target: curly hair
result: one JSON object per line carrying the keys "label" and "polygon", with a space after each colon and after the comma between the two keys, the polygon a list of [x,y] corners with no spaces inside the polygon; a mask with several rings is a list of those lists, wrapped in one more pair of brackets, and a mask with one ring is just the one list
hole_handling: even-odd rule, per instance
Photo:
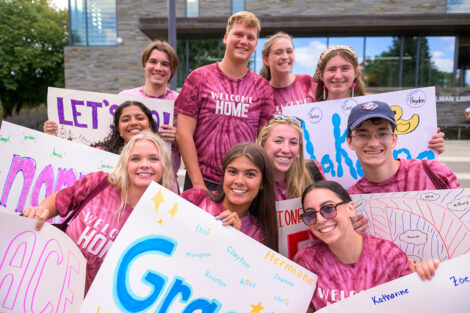
{"label": "curly hair", "polygon": [[154,133],[158,134],[157,127],[156,123],[152,115],[152,112],[145,105],[140,102],[136,101],[124,101],[116,110],[114,116],[112,129],[106,138],[101,141],[95,143],[90,146],[95,147],[101,147],[106,151],[118,154],[120,153],[125,143],[119,132],[119,121],[122,114],[124,108],[131,106],[135,106],[139,107],[146,116],[149,121],[150,128]]}

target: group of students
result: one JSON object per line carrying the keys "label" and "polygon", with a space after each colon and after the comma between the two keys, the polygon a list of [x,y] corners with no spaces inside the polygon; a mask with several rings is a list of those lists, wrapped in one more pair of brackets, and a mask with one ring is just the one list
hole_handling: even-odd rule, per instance
{"label": "group of students", "polygon": [[[66,216],[70,209],[85,203],[66,231],[81,249],[87,260],[86,291],[93,280],[107,251],[88,250],[84,242],[100,232],[86,222],[92,216],[111,226],[105,237],[112,243],[148,185],[154,181],[178,193],[175,177],[181,155],[187,171],[182,197],[273,250],[278,250],[278,229],[276,217],[275,201],[302,197],[303,219],[318,240],[302,248],[293,259],[320,277],[308,311],[318,309],[336,300],[320,298],[320,294],[330,294],[324,290],[344,290],[343,294],[350,295],[415,271],[424,279],[433,277],[438,262],[430,260],[415,264],[393,243],[364,234],[367,224],[367,218],[355,216],[354,206],[347,192],[337,183],[325,181],[320,166],[316,161],[304,161],[302,120],[280,114],[283,106],[364,95],[365,91],[357,56],[352,48],[345,46],[330,47],[322,53],[313,76],[291,74],[294,61],[294,49],[291,36],[279,32],[267,40],[263,49],[263,67],[259,76],[248,69],[248,62],[255,49],[260,30],[259,20],[250,12],[242,11],[229,18],[224,39],[226,51],[222,61],[196,69],[188,76],[179,95],[166,86],[178,68],[178,59],[170,45],[161,41],[152,42],[142,53],[142,64],[145,70],[145,86],[123,91],[123,95],[175,99],[176,126],[164,125],[158,130],[149,110],[138,101],[126,101],[116,110],[111,134],[95,147],[120,154],[118,162],[110,175],[101,172],[88,174],[69,187],[49,196],[37,207],[27,207],[23,215],[37,219],[38,230],[49,219],[57,215]],[[441,162],[393,159],[393,150],[397,143],[394,113],[387,104],[375,101],[358,105],[352,109],[348,122],[347,143],[356,152],[365,176],[349,189],[349,193],[392,192],[458,188],[459,184],[454,174]],[[444,150],[443,133],[437,133],[429,142],[429,146],[440,153]],[[53,133],[58,129],[55,123],[47,121],[44,126],[44,132]],[[167,151],[164,141],[172,143],[172,151]],[[345,273],[342,277],[335,276],[337,272]]]}

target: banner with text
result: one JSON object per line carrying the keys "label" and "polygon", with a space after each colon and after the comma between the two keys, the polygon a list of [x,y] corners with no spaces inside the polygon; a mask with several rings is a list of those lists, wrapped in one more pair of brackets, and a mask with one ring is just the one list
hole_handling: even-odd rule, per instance
{"label": "banner with text", "polygon": [[36,312],[61,312],[74,313],[78,311],[84,296],[86,261],[76,244],[64,233],[55,227],[47,224],[38,232],[34,230],[36,220],[18,216],[0,211],[0,312],[5,313]]}
{"label": "banner with text", "polygon": [[416,273],[411,274],[389,282],[361,292],[355,295],[325,307],[317,312],[320,313],[340,313],[345,312],[352,313],[375,312],[385,313],[410,312],[443,313],[441,312],[464,313],[469,312],[470,304],[470,253],[457,258],[441,263],[438,268],[435,275],[431,281],[422,282]]}
{"label": "banner with text", "polygon": [[115,111],[119,105],[126,101],[130,100],[139,101],[148,107],[152,112],[157,124],[157,130],[160,125],[173,125],[174,105],[174,101],[170,100],[138,97],[94,92],[49,87],[47,100],[48,114],[48,119],[58,123],[58,129],[57,136],[89,145],[102,140],[108,135],[113,124],[113,118]]}
{"label": "banner with text", "polygon": [[375,100],[384,102],[390,105],[395,114],[397,125],[398,143],[394,151],[394,158],[411,159],[432,159],[436,157],[434,152],[427,148],[428,142],[436,132],[437,124],[435,87],[430,87],[407,90],[329,101],[311,103],[294,106],[284,107],[283,114],[298,117],[304,120],[305,159],[317,159],[321,164],[327,179],[335,180],[347,188],[364,175],[355,153],[349,147],[346,140],[347,128],[347,122],[351,108],[358,104],[364,103]]}
{"label": "banner with text", "polygon": [[229,226],[225,226],[212,216],[170,191],[153,182],[143,195],[109,251],[82,305],[80,312],[186,312],[306,312],[316,284],[316,276],[307,270]]}
{"label": "banner with text", "polygon": [[[22,212],[27,205],[37,206],[47,196],[63,188],[73,185],[75,181],[87,173],[99,171],[110,172],[118,159],[118,155],[65,140],[30,129],[3,121],[0,131],[0,210],[8,212]],[[57,217],[54,221],[59,221],[61,217]]]}

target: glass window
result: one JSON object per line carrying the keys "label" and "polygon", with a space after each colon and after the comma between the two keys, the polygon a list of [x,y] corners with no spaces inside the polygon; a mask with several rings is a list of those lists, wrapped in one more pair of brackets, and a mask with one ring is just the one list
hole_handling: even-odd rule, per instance
{"label": "glass window", "polygon": [[447,0],[447,4],[446,11],[448,13],[470,13],[470,1],[466,0]]}
{"label": "glass window", "polygon": [[244,11],[245,9],[245,0],[232,0],[232,14],[236,13],[240,11]]}
{"label": "glass window", "polygon": [[398,86],[400,52],[400,37],[366,37],[365,48],[365,77],[368,86],[385,86],[394,87]]}
{"label": "glass window", "polygon": [[115,0],[72,0],[70,3],[70,17],[72,36],[72,45],[82,45],[99,46],[116,45],[117,34],[116,17],[116,5]]}
{"label": "glass window", "polygon": [[71,44],[75,46],[82,45],[87,45],[86,26],[86,14],[83,0],[70,0],[70,17],[71,39]]}
{"label": "glass window", "polygon": [[454,63],[455,37],[436,37],[422,37],[420,41],[420,54],[419,63],[418,86],[427,86],[452,87],[452,79]]}
{"label": "glass window", "polygon": [[354,49],[358,57],[359,64],[363,64],[364,54],[364,37],[330,37],[328,42],[330,47],[331,46],[340,45],[345,45],[349,46]]}
{"label": "glass window", "polygon": [[186,3],[186,16],[189,17],[199,17],[199,0],[187,0]]}

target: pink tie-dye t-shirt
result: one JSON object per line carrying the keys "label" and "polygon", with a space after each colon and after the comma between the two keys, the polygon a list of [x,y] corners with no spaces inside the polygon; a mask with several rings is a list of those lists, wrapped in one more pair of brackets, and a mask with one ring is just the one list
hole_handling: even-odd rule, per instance
{"label": "pink tie-dye t-shirt", "polygon": [[[67,229],[66,234],[77,244],[87,261],[85,293],[88,290],[102,263],[105,256],[133,209],[127,203],[121,214],[118,222],[117,213],[121,203],[120,191],[109,183],[105,188],[87,203],[69,225]],[[69,212],[70,207],[78,207],[108,174],[101,172],[95,172],[87,175],[76,181],[74,185],[59,191],[56,198],[56,208],[59,215],[65,217]]]}
{"label": "pink tie-dye t-shirt", "polygon": [[249,70],[243,78],[239,79],[230,78],[219,69],[218,62],[194,70],[187,78],[175,103],[175,112],[189,116],[197,120],[196,128],[193,136],[197,153],[199,165],[204,180],[219,184],[222,179],[222,161],[229,149],[237,143],[249,141],[254,142],[257,136],[258,129],[266,124],[274,111],[272,89],[265,79]]}
{"label": "pink tie-dye t-shirt", "polygon": [[[386,180],[378,183],[370,182],[364,177],[359,180],[347,190],[349,194],[387,193],[394,192],[418,191],[427,190],[434,190],[438,189],[433,183],[423,168],[422,160],[410,159],[397,159],[401,162],[398,170],[393,176]],[[445,165],[438,161],[430,160],[432,161],[427,161],[431,171],[449,187],[448,189],[460,188],[460,185],[454,173]]]}
{"label": "pink tie-dye t-shirt", "polygon": [[[193,188],[185,191],[180,196],[212,215],[217,216],[226,210],[221,203],[217,203],[209,198],[204,190],[197,189]],[[259,242],[263,243],[264,239],[264,235],[262,230],[256,218],[249,214],[240,218],[241,222],[241,227],[240,231],[250,237],[258,241]]]}
{"label": "pink tie-dye t-shirt", "polygon": [[353,295],[359,292],[401,277],[410,273],[407,256],[401,249],[392,242],[366,234],[361,234],[364,240],[363,245],[363,250],[359,258],[355,263],[347,264],[342,263],[331,251],[325,243],[321,241],[316,241],[308,244],[301,248],[294,258],[294,261],[317,275],[318,275],[317,287],[312,298],[312,304],[317,311],[329,304],[336,302]]}
{"label": "pink tie-dye t-shirt", "polygon": [[143,90],[143,86],[135,88],[121,91],[118,95],[125,95],[141,97],[148,98],[163,99],[170,100],[174,100],[178,97],[178,93],[177,92],[167,88],[166,93],[163,95],[156,97],[146,94]]}
{"label": "pink tie-dye t-shirt", "polygon": [[282,88],[272,87],[273,91],[274,103],[276,113],[282,113],[282,107],[299,105],[301,104],[315,102],[314,91],[316,87],[316,83],[314,83],[312,77],[306,74],[297,74],[294,81],[291,85]]}

